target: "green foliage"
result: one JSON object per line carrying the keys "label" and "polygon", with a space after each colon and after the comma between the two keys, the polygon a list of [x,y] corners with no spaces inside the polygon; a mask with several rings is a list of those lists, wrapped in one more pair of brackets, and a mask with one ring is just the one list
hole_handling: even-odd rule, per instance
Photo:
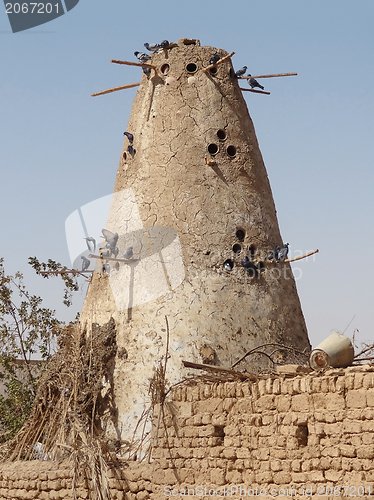
{"label": "green foliage", "polygon": [[[64,282],[65,286],[63,303],[68,307],[72,304],[71,300],[72,296],[72,292],[79,290],[79,286],[75,277],[72,276],[68,273],[69,269],[65,266],[63,266],[59,263],[50,259],[48,259],[47,263],[41,262],[35,257],[29,257],[29,263],[38,274],[47,279],[52,276],[60,276]],[[45,271],[54,274],[41,274]]]}
{"label": "green foliage", "polygon": [[[42,298],[29,293],[23,283],[23,275],[18,272],[13,276],[6,275],[2,258],[0,258],[0,380],[6,388],[7,397],[0,396],[0,425],[8,431],[7,438],[13,436],[20,428],[29,415],[36,392],[37,381],[46,362],[50,358],[58,336],[63,325],[57,319],[53,310],[42,307]],[[41,360],[37,363],[31,359],[35,353]]]}

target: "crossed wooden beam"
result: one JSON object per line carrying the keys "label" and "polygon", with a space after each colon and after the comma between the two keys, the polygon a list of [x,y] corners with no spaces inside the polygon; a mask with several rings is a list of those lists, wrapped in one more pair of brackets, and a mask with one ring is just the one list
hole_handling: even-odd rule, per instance
{"label": "crossed wooden beam", "polygon": [[[102,95],[125,89],[127,89],[139,86],[140,82],[130,84],[116,87],[102,91],[92,94],[94,96]],[[142,67],[143,68],[148,68],[153,69],[157,74],[157,70],[155,66],[151,64],[130,62],[131,61],[111,60],[111,63]],[[298,74],[293,72],[294,73],[286,73],[254,76],[240,77],[237,79],[246,79],[269,78],[291,76],[295,76]],[[211,64],[205,68],[203,68],[203,72],[206,73],[210,70],[225,62],[233,56],[236,52],[232,52],[225,56],[213,64]],[[247,91],[269,95],[271,94],[265,91],[243,88],[239,87],[243,91]]]}

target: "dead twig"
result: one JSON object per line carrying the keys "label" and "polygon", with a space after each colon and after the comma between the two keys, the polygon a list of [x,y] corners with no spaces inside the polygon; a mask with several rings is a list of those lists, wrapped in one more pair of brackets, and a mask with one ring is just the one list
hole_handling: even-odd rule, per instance
{"label": "dead twig", "polygon": [[117,87],[109,89],[92,94],[91,95],[91,96],[95,96],[102,95],[125,89],[127,89],[139,86],[140,84],[140,82],[136,83],[135,83]]}
{"label": "dead twig", "polygon": [[271,74],[265,75],[251,76],[247,76],[239,77],[239,79],[248,79],[267,78],[281,77],[290,76],[297,76],[297,73],[282,73],[280,74]]}
{"label": "dead twig", "polygon": [[250,92],[263,94],[270,95],[270,92],[260,90],[256,90],[247,88],[243,88],[239,87],[240,89],[240,90],[244,91],[248,91]]}
{"label": "dead twig", "polygon": [[292,262],[300,260],[317,253],[319,252],[319,249],[316,249],[316,250],[309,252],[308,253],[301,256],[296,257],[289,259],[284,260],[284,262]]}

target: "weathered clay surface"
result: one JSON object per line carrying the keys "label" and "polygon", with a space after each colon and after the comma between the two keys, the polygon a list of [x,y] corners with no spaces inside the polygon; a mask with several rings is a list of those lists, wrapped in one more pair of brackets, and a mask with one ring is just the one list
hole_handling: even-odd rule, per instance
{"label": "weathered clay surface", "polygon": [[[129,437],[147,403],[147,384],[156,364],[165,355],[167,315],[170,331],[169,355],[167,377],[170,383],[176,383],[186,373],[180,361],[208,362],[228,368],[251,348],[266,342],[276,342],[307,350],[310,346],[290,264],[271,265],[258,277],[250,278],[240,263],[244,255],[250,255],[249,246],[256,249],[255,262],[263,261],[269,251],[282,244],[269,182],[252,123],[230,60],[218,66],[215,74],[202,72],[215,52],[224,57],[228,52],[210,47],[201,47],[198,41],[186,41],[181,39],[177,47],[154,54],[151,62],[157,69],[148,79],[143,75],[127,128],[134,136],[135,156],[130,155],[125,141],[114,189],[115,193],[106,228],[118,234],[119,256],[131,244],[134,248],[134,260],[131,264],[121,263],[116,271],[113,261],[110,276],[94,274],[81,315],[81,323],[106,323],[112,315],[116,322],[118,351],[114,373],[114,391],[118,414],[116,433],[121,439]],[[267,366],[266,358],[248,358],[239,367],[253,371]],[[231,272],[224,269],[223,264],[229,258],[235,263]],[[233,245],[240,245],[240,254],[233,251]],[[238,230],[243,232],[244,238],[238,237]]]}

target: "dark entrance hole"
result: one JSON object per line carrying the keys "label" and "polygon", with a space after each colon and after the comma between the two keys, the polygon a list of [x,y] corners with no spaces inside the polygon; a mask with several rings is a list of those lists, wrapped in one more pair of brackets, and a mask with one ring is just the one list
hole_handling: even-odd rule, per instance
{"label": "dark entrance hole", "polygon": [[221,129],[217,131],[217,137],[220,139],[218,140],[222,140],[222,141],[226,139],[226,132],[223,130]]}
{"label": "dark entrance hole", "polygon": [[212,143],[213,144],[209,144],[208,148],[208,152],[213,155],[215,155],[218,151],[218,146],[216,144]]}
{"label": "dark entrance hole", "polygon": [[242,249],[241,245],[237,244],[234,244],[232,249],[235,254],[239,254],[240,253]]}
{"label": "dark entrance hole", "polygon": [[232,271],[232,270],[234,267],[234,261],[231,259],[227,259],[223,264],[223,266],[224,270],[228,271]]}
{"label": "dark entrance hole", "polygon": [[256,247],[254,244],[250,244],[248,248],[250,255],[253,257],[256,253],[257,248]]}
{"label": "dark entrance hole", "polygon": [[238,229],[236,232],[236,236],[239,241],[243,241],[245,236],[245,231],[241,229]]}
{"label": "dark entrance hole", "polygon": [[232,145],[231,145],[227,147],[227,153],[230,157],[234,157],[235,156],[237,151],[236,152],[236,147]]}
{"label": "dark entrance hole", "polygon": [[189,73],[193,73],[197,71],[197,65],[194,63],[191,63],[187,64],[186,68]]}
{"label": "dark entrance hole", "polygon": [[161,70],[160,70],[163,75],[167,75],[169,73],[170,69],[170,65],[166,63],[167,64],[164,64],[161,68]]}
{"label": "dark entrance hole", "polygon": [[299,446],[307,446],[308,442],[308,434],[309,434],[308,430],[308,426],[304,424],[305,425],[298,425],[296,431],[296,436]]}
{"label": "dark entrance hole", "polygon": [[215,68],[212,68],[209,70],[211,74],[215,75],[217,72],[217,67],[213,67]]}

